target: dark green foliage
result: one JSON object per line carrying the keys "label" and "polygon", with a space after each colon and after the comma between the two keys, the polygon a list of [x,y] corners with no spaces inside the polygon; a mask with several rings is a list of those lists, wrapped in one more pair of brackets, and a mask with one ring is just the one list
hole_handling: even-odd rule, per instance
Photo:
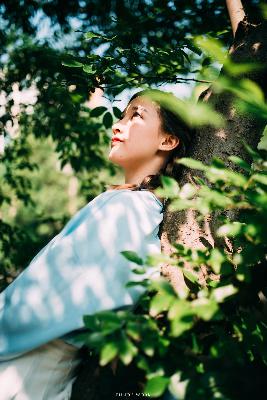
{"label": "dark green foliage", "polygon": [[[151,397],[161,397],[168,387],[176,399],[250,399],[258,387],[266,391],[267,357],[266,345],[267,335],[266,295],[267,291],[266,246],[267,226],[267,184],[266,153],[248,150],[253,153],[254,161],[251,167],[239,159],[231,159],[246,169],[244,173],[239,173],[228,170],[220,160],[214,160],[211,166],[207,166],[189,159],[183,159],[179,162],[192,168],[203,169],[207,178],[213,187],[201,184],[191,192],[187,184],[177,190],[175,180],[173,184],[173,194],[170,208],[174,210],[188,208],[197,209],[201,217],[216,211],[239,210],[239,221],[231,221],[222,213],[220,226],[217,231],[217,238],[228,236],[232,241],[233,248],[231,252],[222,246],[202,250],[189,249],[176,243],[176,250],[170,258],[170,262],[182,270],[185,278],[191,282],[192,290],[181,289],[179,293],[175,292],[167,281],[162,278],[146,282],[147,292],[140,298],[138,306],[135,310],[101,312],[83,319],[89,332],[82,335],[85,344],[99,353],[100,365],[105,365],[115,358],[125,365],[132,364],[144,372],[143,382],[146,382],[144,393],[149,393]],[[137,255],[124,251],[123,255],[135,263],[149,266],[156,265],[162,260],[162,256],[149,256],[142,261]],[[207,265],[210,271],[220,275],[220,281],[208,278],[205,285],[199,283],[197,273],[203,264]],[[163,178],[163,189],[158,189],[160,195],[170,193],[170,182]],[[188,272],[188,264],[192,268]]]}

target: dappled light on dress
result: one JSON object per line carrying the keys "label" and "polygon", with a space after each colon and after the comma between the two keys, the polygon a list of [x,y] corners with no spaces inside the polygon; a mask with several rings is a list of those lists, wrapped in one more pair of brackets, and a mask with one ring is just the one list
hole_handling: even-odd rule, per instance
{"label": "dappled light on dress", "polygon": [[99,311],[133,305],[144,290],[143,286],[126,288],[125,284],[130,280],[141,280],[155,273],[155,267],[147,267],[147,274],[141,276],[133,273],[132,268],[135,264],[126,259],[120,252],[127,250],[135,251],[142,257],[148,254],[160,253],[160,241],[157,235],[159,226],[163,218],[162,205],[150,191],[132,191],[124,189],[116,191],[107,191],[98,196],[79,211],[66,225],[61,232],[48,243],[37,255],[26,269],[0,296],[2,306],[0,310],[0,357],[26,352],[52,340],[61,337],[83,327],[83,315],[92,314]]}

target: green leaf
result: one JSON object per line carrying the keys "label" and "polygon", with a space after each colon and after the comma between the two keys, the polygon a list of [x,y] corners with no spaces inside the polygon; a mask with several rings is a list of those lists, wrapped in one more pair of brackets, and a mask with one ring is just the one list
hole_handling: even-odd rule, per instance
{"label": "green leaf", "polygon": [[233,204],[233,201],[227,195],[223,194],[218,191],[214,190],[212,190],[206,186],[203,186],[199,191],[200,196],[201,194],[202,200],[202,206],[205,202],[208,205],[213,206],[217,206],[224,209],[228,207]]}
{"label": "green leaf", "polygon": [[84,36],[85,39],[89,40],[93,38],[103,38],[103,36],[101,35],[90,31],[90,32],[85,33]]}
{"label": "green leaf", "polygon": [[88,335],[86,340],[86,344],[90,347],[90,346],[95,347],[99,347],[105,340],[105,336],[100,332],[94,332],[89,334]]}
{"label": "green leaf", "polygon": [[171,322],[171,336],[177,337],[181,335],[187,330],[188,330],[193,326],[193,322],[194,314],[191,306],[190,303],[185,300],[176,300],[170,307],[168,314],[168,318]]}
{"label": "green leaf", "polygon": [[221,64],[225,64],[227,55],[227,51],[224,46],[222,42],[217,39],[214,39],[210,37],[202,36],[196,36],[194,40],[195,45],[202,49],[203,52],[209,55],[209,57],[216,61],[217,61]]}
{"label": "green leaf", "polygon": [[101,332],[101,334],[106,335],[112,333],[117,330],[121,328],[121,321],[117,314],[113,311],[103,311],[96,313],[93,315],[87,315],[83,317],[83,318],[85,325],[88,329]]}
{"label": "green leaf", "polygon": [[198,277],[196,273],[193,273],[193,272],[183,268],[182,272],[185,277],[186,278],[193,283],[196,284],[198,283]]}
{"label": "green leaf", "polygon": [[148,287],[149,285],[149,280],[147,279],[145,279],[141,281],[130,281],[126,283],[125,287],[129,288],[132,287],[139,286]]}
{"label": "green leaf", "polygon": [[130,261],[135,263],[139,265],[143,265],[143,259],[139,257],[137,253],[133,251],[121,251],[120,254],[122,254],[124,257]]}
{"label": "green leaf", "polygon": [[[240,89],[240,94],[246,101],[246,97],[250,102],[251,98],[258,103],[264,103],[264,93],[261,87],[255,82],[249,79],[243,79],[239,81]],[[258,65],[254,64],[248,64],[252,67],[258,67]]]}
{"label": "green leaf", "polygon": [[210,256],[208,262],[209,264],[212,268],[215,273],[218,274],[221,272],[221,266],[222,264],[225,260],[226,259],[224,254],[218,249],[217,248],[213,248],[211,251]]}
{"label": "green leaf", "polygon": [[118,348],[116,343],[112,342],[108,342],[110,343],[106,343],[101,350],[100,355],[100,364],[101,366],[105,366],[107,364],[113,359],[117,356],[118,352]]}
{"label": "green leaf", "polygon": [[206,103],[200,102],[196,103],[194,99],[182,100],[170,95],[169,93],[165,93],[160,91],[147,91],[146,96],[151,100],[157,101],[160,104],[172,112],[184,121],[187,125],[196,127],[199,126],[207,125],[220,127],[224,125],[224,121],[221,115],[212,109],[211,106]]}
{"label": "green leaf", "polygon": [[211,287],[215,288],[219,285],[218,281],[214,280],[209,280],[208,278],[207,282],[209,287]]}
{"label": "green leaf", "polygon": [[120,322],[120,318],[119,317],[114,311],[108,310],[102,310],[104,311],[99,311],[99,312],[95,314],[95,318],[96,316],[99,320],[104,321]]}
{"label": "green leaf", "polygon": [[210,65],[212,61],[210,57],[205,57],[203,60],[201,65],[203,66],[201,67],[209,66]]}
{"label": "green leaf", "polygon": [[139,341],[140,340],[142,336],[141,335],[141,326],[139,324],[130,321],[130,322],[127,323],[126,332],[131,338],[137,341]]}
{"label": "green leaf", "polygon": [[201,162],[197,160],[189,158],[182,158],[178,160],[177,159],[177,163],[181,164],[189,168],[205,171],[209,168],[209,167],[205,165]]}
{"label": "green leaf", "polygon": [[258,173],[259,174],[255,174],[251,176],[251,179],[264,185],[267,185],[267,175],[262,174]]}
{"label": "green leaf", "polygon": [[213,298],[219,303],[223,302],[225,299],[226,298],[235,294],[238,292],[238,289],[231,284],[228,285],[213,289],[212,294],[212,298]]}
{"label": "green leaf", "polygon": [[97,107],[91,110],[90,113],[90,117],[98,117],[104,113],[107,109],[107,108],[103,106],[98,106],[100,107]]}
{"label": "green leaf", "polygon": [[243,169],[249,172],[251,171],[251,169],[250,165],[243,160],[239,157],[235,156],[229,156],[228,159]]}
{"label": "green leaf", "polygon": [[116,118],[119,119],[121,118],[122,113],[120,109],[118,107],[114,106],[113,108],[112,106],[113,113]]}
{"label": "green leaf", "polygon": [[186,119],[186,123],[195,127],[206,126],[223,127],[225,124],[224,120],[221,115],[212,108],[209,104],[205,103],[197,102],[190,102],[185,110],[184,118]]}
{"label": "green leaf", "polygon": [[219,228],[217,231],[217,235],[218,237],[231,236],[235,236],[239,235],[242,231],[245,224],[244,223],[234,222],[233,223],[225,224],[220,227]]}
{"label": "green leaf", "polygon": [[171,204],[169,205],[169,209],[172,213],[172,211],[181,210],[185,210],[189,208],[192,208],[192,200],[189,200],[185,199],[186,200],[179,199],[174,199],[176,200],[172,200]]}
{"label": "green leaf", "polygon": [[114,37],[109,38],[103,35],[95,33],[90,31],[91,32],[88,32],[84,34],[84,38],[87,40],[90,40],[94,38],[101,38],[99,39],[110,41],[117,37],[117,35],[112,36]]}
{"label": "green leaf", "polygon": [[181,375],[182,375],[181,371],[177,371],[174,375],[172,375],[170,380],[169,389],[172,395],[176,397],[174,398],[181,400],[185,400],[186,396],[186,391],[189,380],[181,380]]}
{"label": "green leaf", "polygon": [[254,206],[259,207],[266,210],[267,208],[267,194],[260,192],[262,193],[256,193],[250,192],[252,193],[247,193],[247,197],[251,204],[256,205]]}
{"label": "green leaf", "polygon": [[83,67],[83,64],[80,62],[73,60],[66,61],[66,59],[64,62],[63,60],[61,64],[64,66],[76,68],[80,67],[79,68]]}
{"label": "green leaf", "polygon": [[119,341],[119,356],[122,362],[126,365],[130,364],[133,359],[138,352],[138,351],[137,347],[133,344],[131,340],[130,341],[127,337],[123,337],[123,339]]}
{"label": "green leaf", "polygon": [[154,338],[153,340],[145,338],[143,338],[142,342],[140,344],[141,348],[145,354],[149,357],[153,357],[155,353],[155,351]]}
{"label": "green leaf", "polygon": [[195,43],[191,41],[189,43],[189,40],[186,44],[187,48],[191,50],[193,52],[199,56],[203,55],[202,54],[202,50],[201,49],[197,47]]}
{"label": "green leaf", "polygon": [[112,114],[108,111],[104,114],[103,119],[103,123],[106,129],[110,128],[112,126],[113,120]]}
{"label": "green leaf", "polygon": [[121,329],[122,323],[120,319],[116,313],[112,311],[104,311],[98,314],[98,315],[101,322],[101,331],[104,335],[108,335],[120,329]]}
{"label": "green leaf", "polygon": [[198,299],[197,299],[192,302],[192,306],[194,311],[198,317],[206,321],[209,321],[216,314],[219,309],[218,305],[217,305],[216,301],[210,299],[204,298],[200,298]]}
{"label": "green leaf", "polygon": [[161,277],[156,280],[153,281],[151,286],[154,289],[168,295],[175,296],[175,292],[172,286],[165,278]]}
{"label": "green leaf", "polygon": [[187,246],[186,248],[183,244],[179,243],[174,243],[172,244],[174,248],[178,251],[178,255],[180,252],[180,254],[184,254],[187,250]]}
{"label": "green leaf", "polygon": [[88,74],[94,74],[93,66],[91,65],[84,65],[83,67],[83,71]]}
{"label": "green leaf", "polygon": [[162,176],[161,178],[163,186],[166,188],[171,189],[176,189],[178,184],[177,185],[177,181],[173,178],[166,176]]}
{"label": "green leaf", "polygon": [[258,162],[256,161],[260,161],[262,160],[260,154],[254,150],[249,145],[243,141],[243,144],[246,150],[253,160],[253,161]]}
{"label": "green leaf", "polygon": [[174,298],[172,295],[168,295],[163,293],[157,293],[152,299],[151,303],[150,304],[150,309],[149,311],[150,315],[154,317],[163,311],[167,311],[169,309],[170,305]]}
{"label": "green leaf", "polygon": [[189,199],[193,198],[196,193],[197,190],[195,186],[189,183],[187,183],[182,186],[182,187],[179,194],[180,199]]}
{"label": "green leaf", "polygon": [[185,316],[181,319],[175,319],[171,321],[171,335],[174,337],[178,337],[182,335],[185,332],[192,328],[193,324],[193,317],[190,315],[186,316]]}
{"label": "green leaf", "polygon": [[133,268],[132,271],[133,273],[142,275],[146,273],[147,272],[145,268]]}
{"label": "green leaf", "polygon": [[157,266],[161,263],[164,263],[175,264],[175,261],[167,255],[163,253],[156,253],[154,254],[150,254],[146,256],[145,260],[145,264],[149,266]]}
{"label": "green leaf", "polygon": [[234,185],[238,187],[244,187],[246,184],[248,180],[245,176],[239,173],[231,171],[232,170],[220,168],[211,167],[206,170],[206,175],[210,182],[216,182],[221,181]]}
{"label": "green leaf", "polygon": [[158,189],[156,193],[157,194],[160,196],[167,197],[171,197],[169,198],[175,197],[178,195],[179,191],[179,186],[177,181],[173,178],[167,176],[161,175],[160,178],[163,188],[164,189]]}
{"label": "green leaf", "polygon": [[216,168],[225,168],[225,164],[220,158],[216,157],[215,156],[212,160],[211,165],[212,166]]}
{"label": "green leaf", "polygon": [[93,329],[96,330],[100,326],[100,322],[95,315],[85,315],[84,314],[83,319],[85,326],[89,328],[89,329]]}
{"label": "green leaf", "polygon": [[[225,67],[228,72],[230,76],[236,76],[246,74],[253,71],[258,70],[262,67],[259,63],[251,63],[253,62],[247,63],[234,63],[229,60],[228,61]],[[251,91],[251,93],[253,93],[254,89],[251,84],[251,86],[250,88],[248,84],[248,89],[252,90]],[[246,79],[242,79],[242,81],[246,81]],[[258,90],[257,93],[258,95]]]}
{"label": "green leaf", "polygon": [[180,318],[186,315],[192,314],[191,306],[190,303],[185,300],[177,300],[170,308],[168,314],[168,318],[171,320]]}
{"label": "green leaf", "polygon": [[146,385],[144,389],[144,394],[150,397],[157,397],[161,396],[164,392],[166,388],[169,383],[169,379],[168,377],[158,376],[150,379],[146,384]]}

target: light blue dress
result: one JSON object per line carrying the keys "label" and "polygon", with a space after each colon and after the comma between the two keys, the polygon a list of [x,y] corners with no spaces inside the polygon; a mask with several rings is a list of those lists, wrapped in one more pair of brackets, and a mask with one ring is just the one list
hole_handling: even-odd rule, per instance
{"label": "light blue dress", "polygon": [[148,268],[146,276],[134,274],[131,269],[137,265],[127,260],[120,252],[126,250],[136,251],[142,258],[149,254],[157,254],[161,252],[160,241],[158,235],[159,226],[163,218],[163,205],[149,190],[134,191],[122,189],[106,191],[100,194],[75,214],[58,235],[53,238],[35,257],[27,267],[0,295],[0,360],[12,358],[36,348],[57,338],[61,338],[83,327],[83,315],[90,314],[103,310],[109,310],[133,305],[144,290],[141,286],[126,288],[125,284],[130,280],[140,280],[153,274],[155,267]]}

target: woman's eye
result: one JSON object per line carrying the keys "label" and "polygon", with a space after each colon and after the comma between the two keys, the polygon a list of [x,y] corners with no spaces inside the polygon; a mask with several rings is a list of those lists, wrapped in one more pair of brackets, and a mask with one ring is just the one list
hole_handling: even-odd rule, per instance
{"label": "woman's eye", "polygon": [[138,116],[142,118],[141,114],[140,114],[136,111],[135,111],[132,116],[135,117],[133,116]]}
{"label": "woman's eye", "polygon": [[[142,118],[142,115],[137,112],[136,110],[132,115],[131,119],[132,118],[137,116],[141,118]],[[119,119],[119,121],[123,119],[125,117],[125,113],[124,115],[123,113]]]}

